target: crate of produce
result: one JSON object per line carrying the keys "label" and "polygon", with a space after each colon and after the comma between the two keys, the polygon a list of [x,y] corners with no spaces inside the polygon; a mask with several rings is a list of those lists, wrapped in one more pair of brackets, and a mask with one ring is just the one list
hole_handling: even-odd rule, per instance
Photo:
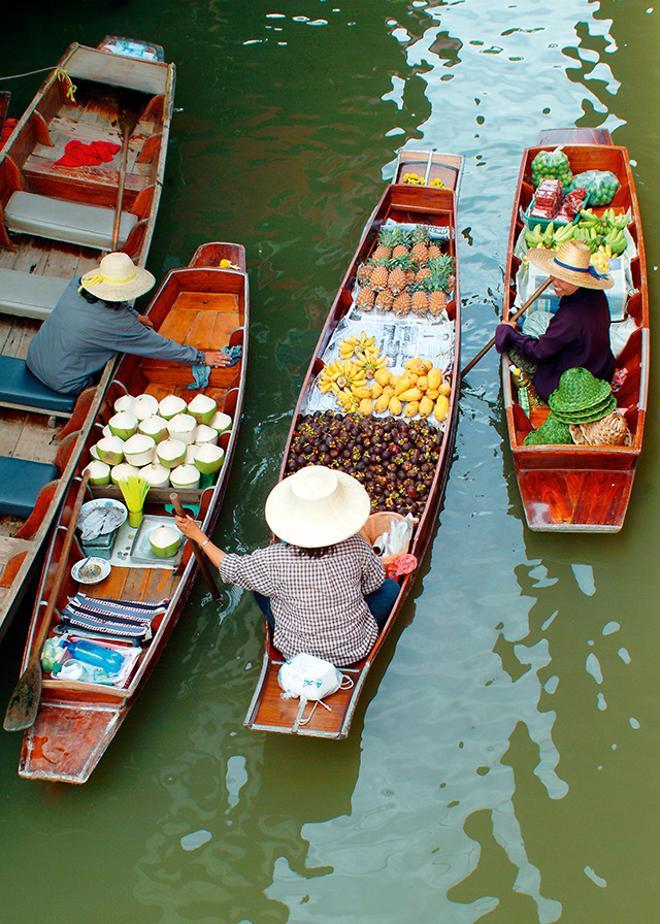
{"label": "crate of produce", "polygon": [[521,212],[522,219],[532,231],[537,225],[544,231],[552,223],[557,227],[566,225],[572,223],[576,224],[580,219],[580,211],[588,206],[589,202],[589,195],[585,192],[584,198],[575,198],[576,206],[575,216],[571,218],[565,217],[561,217],[566,205],[573,193],[569,193],[559,206],[556,213],[553,217],[546,217],[534,216],[531,214],[537,202],[538,189],[526,210]]}

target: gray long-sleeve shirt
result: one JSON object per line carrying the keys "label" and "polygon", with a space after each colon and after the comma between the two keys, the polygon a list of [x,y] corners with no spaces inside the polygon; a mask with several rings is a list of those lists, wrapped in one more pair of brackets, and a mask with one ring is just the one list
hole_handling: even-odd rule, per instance
{"label": "gray long-sleeve shirt", "polygon": [[94,381],[94,376],[119,352],[190,364],[205,362],[203,352],[193,347],[181,345],[164,337],[140,323],[133,308],[126,306],[110,308],[102,301],[90,303],[78,293],[79,279],[74,278],[64,292],[57,304],[30,343],[26,363],[31,372],[46,385],[59,393],[77,394]]}

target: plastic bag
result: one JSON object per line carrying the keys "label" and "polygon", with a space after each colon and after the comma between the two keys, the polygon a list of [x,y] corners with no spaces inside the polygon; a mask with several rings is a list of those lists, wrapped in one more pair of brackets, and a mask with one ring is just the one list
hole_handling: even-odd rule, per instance
{"label": "plastic bag", "polygon": [[288,698],[299,697],[308,700],[321,700],[325,697],[337,691],[342,685],[342,674],[336,667],[326,660],[304,653],[299,653],[282,665],[278,673],[278,682],[283,691],[283,697]]}
{"label": "plastic bag", "polygon": [[558,146],[554,151],[540,151],[533,160],[531,167],[533,185],[537,187],[544,178],[553,178],[561,181],[565,191],[569,189],[573,178],[568,157]]}
{"label": "plastic bag", "polygon": [[573,178],[572,189],[583,187],[587,190],[590,206],[604,206],[610,204],[620,186],[620,182],[612,172],[608,171],[590,170],[577,175]]}

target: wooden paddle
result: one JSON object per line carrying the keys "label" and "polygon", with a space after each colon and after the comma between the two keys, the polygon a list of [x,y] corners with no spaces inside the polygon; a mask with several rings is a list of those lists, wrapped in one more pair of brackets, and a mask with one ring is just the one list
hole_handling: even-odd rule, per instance
{"label": "wooden paddle", "polygon": [[[528,308],[532,305],[550,284],[552,280],[549,277],[532,295],[514,315],[507,320],[515,321],[523,315]],[[467,364],[460,373],[461,381],[469,371],[488,353],[495,343],[495,337],[493,337],[477,355],[471,360]]]}
{"label": "wooden paddle", "polygon": [[85,472],[75,499],[62,546],[58,567],[51,588],[43,617],[32,646],[32,651],[28,665],[18,681],[10,698],[4,718],[3,726],[6,731],[14,731],[23,730],[32,726],[37,716],[42,686],[41,652],[51,624],[54,610],[64,577],[68,568],[70,550],[75,534],[76,526],[89,479],[89,472]]}
{"label": "wooden paddle", "polygon": [[[210,569],[208,560],[196,541],[189,539],[200,570],[207,584],[214,600],[221,600],[221,595],[218,589],[217,584]],[[177,493],[170,493],[170,500],[177,515],[184,518],[187,515],[181,503]]]}
{"label": "wooden paddle", "polygon": [[123,133],[121,157],[119,175],[119,182],[115,210],[111,250],[116,252],[118,241],[121,221],[123,197],[127,164],[129,138],[139,118],[138,113],[123,106],[119,111],[118,120],[119,126]]}

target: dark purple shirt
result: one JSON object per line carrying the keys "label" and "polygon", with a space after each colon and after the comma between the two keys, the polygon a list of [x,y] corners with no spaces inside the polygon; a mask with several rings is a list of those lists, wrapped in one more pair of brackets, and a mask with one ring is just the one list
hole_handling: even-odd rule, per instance
{"label": "dark purple shirt", "polygon": [[499,324],[496,330],[496,350],[502,354],[513,347],[526,360],[537,364],[537,370],[533,377],[533,383],[539,396],[545,401],[557,387],[562,373],[570,368],[581,367],[586,368],[596,377],[611,382],[615,366],[615,362],[609,340],[610,314],[606,296],[603,291],[579,288],[576,292],[560,299],[559,309],[552,319],[545,333],[537,339],[523,334],[507,325]]}

